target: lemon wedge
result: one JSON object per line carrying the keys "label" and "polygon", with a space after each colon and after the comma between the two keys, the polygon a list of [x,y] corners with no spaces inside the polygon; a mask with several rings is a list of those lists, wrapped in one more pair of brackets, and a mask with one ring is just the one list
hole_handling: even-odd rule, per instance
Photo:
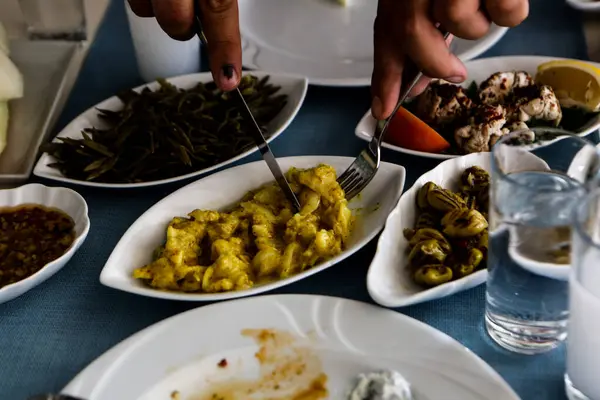
{"label": "lemon wedge", "polygon": [[563,107],[580,107],[591,112],[595,112],[600,111],[600,68],[585,62],[576,60],[555,60],[538,65],[535,81],[540,84],[551,86]]}

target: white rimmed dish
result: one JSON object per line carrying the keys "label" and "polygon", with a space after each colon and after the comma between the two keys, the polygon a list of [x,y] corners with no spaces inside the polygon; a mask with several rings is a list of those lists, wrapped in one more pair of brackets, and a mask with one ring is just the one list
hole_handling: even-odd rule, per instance
{"label": "white rimmed dish", "polygon": [[367,278],[367,289],[372,299],[379,304],[386,307],[401,307],[420,303],[445,297],[472,288],[486,281],[487,275],[487,270],[483,269],[465,277],[428,289],[423,288],[413,282],[412,278],[407,270],[407,256],[406,251],[408,243],[403,234],[403,229],[412,228],[417,217],[416,200],[417,192],[425,182],[432,181],[442,187],[453,190],[457,189],[461,173],[467,168],[476,165],[489,172],[491,168],[490,153],[475,153],[442,162],[435,168],[418,178],[412,187],[403,194],[398,204],[388,217],[385,228],[379,239],[376,252],[368,271]]}
{"label": "white rimmed dish", "polygon": [[[459,183],[460,176],[465,169],[472,166],[478,166],[489,172],[491,171],[491,156],[489,152],[471,154],[444,161],[436,167],[418,178],[412,187],[403,194],[397,205],[388,217],[385,228],[379,238],[376,253],[371,263],[367,276],[367,289],[372,299],[379,304],[386,307],[402,307],[442,298],[475,287],[487,280],[487,270],[483,269],[465,277],[431,288],[422,288],[413,281],[407,269],[407,251],[408,243],[403,234],[404,228],[412,228],[417,217],[416,198],[417,192],[426,182],[431,181],[444,188],[457,191]],[[514,160],[522,165],[529,164],[533,168],[546,168],[547,164],[543,160],[528,152],[524,152],[521,158]]]}
{"label": "white rimmed dish", "polygon": [[[261,78],[267,75],[271,76],[269,82],[282,88],[277,94],[287,94],[288,102],[281,112],[268,124],[267,128],[271,134],[266,142],[270,142],[277,138],[289,125],[297,114],[305,99],[308,83],[306,78],[287,74],[271,73],[259,71],[252,71],[247,73]],[[153,186],[171,183],[205,174],[239,160],[258,150],[254,147],[238,155],[220,163],[204,169],[180,176],[154,181],[135,183],[111,183],[91,182],[73,179],[66,177],[58,170],[47,166],[56,160],[46,152],[42,154],[35,167],[33,172],[36,176],[57,181],[86,186],[106,188],[135,188]],[[81,132],[84,128],[105,126],[105,124],[98,116],[97,108],[113,110],[118,110],[123,106],[118,97],[114,96],[92,107],[77,117],[60,132],[56,137],[66,137],[78,139],[82,138]],[[213,80],[210,73],[200,73],[180,76],[166,79],[177,87],[187,89],[193,87],[199,82],[207,83]],[[155,91],[159,83],[153,82],[133,88],[138,92],[147,87]]]}
{"label": "white rimmed dish", "polygon": [[[133,270],[150,262],[154,249],[164,241],[166,225],[174,216],[184,216],[195,209],[213,209],[217,210],[233,205],[248,192],[274,180],[272,175],[264,161],[258,161],[225,170],[192,183],[176,191],[156,204],[144,213],[124,234],[111,254],[100,275],[100,282],[109,287],[144,296],[183,301],[213,301],[230,299],[262,293],[298,281],[330,267],[346,258],[367,244],[383,227],[387,216],[397,203],[403,189],[405,178],[405,169],[401,166],[389,163],[382,163],[376,176],[362,193],[350,202],[350,207],[355,210],[358,216],[356,226],[346,249],[339,255],[328,261],[289,278],[258,286],[247,290],[212,294],[170,292],[153,289],[132,277]],[[333,166],[339,174],[345,170],[355,159],[348,157],[318,156],[283,157],[278,159],[283,170],[287,171],[290,167],[309,168],[323,163]]]}
{"label": "white rimmed dish", "polygon": [[[310,364],[327,375],[328,399],[345,399],[358,373],[388,368],[397,370],[409,381],[415,393],[415,398],[424,399],[471,400],[519,400],[518,396],[492,368],[467,348],[443,333],[425,324],[396,312],[356,301],[332,297],[309,295],[275,295],[256,297],[209,305],[191,310],[162,321],[133,335],[104,354],[82,371],[63,389],[63,393],[95,400],[129,399],[158,400],[168,399],[174,390],[179,390],[181,399],[189,399],[215,384],[228,382],[237,377],[257,377],[259,365],[255,357],[258,347],[253,341],[241,335],[241,331],[247,329],[270,329],[276,332],[289,332],[306,348],[305,354],[316,354],[317,362]],[[221,369],[217,365],[221,359],[227,359],[227,366]]]}
{"label": "white rimmed dish", "polygon": [[[370,0],[354,0],[346,7],[342,7],[331,0],[246,0],[239,3],[240,27],[243,51],[243,65],[250,69],[287,72],[307,76],[311,85],[350,87],[370,85],[373,68],[373,26],[378,2]],[[477,57],[495,45],[507,33],[507,28],[492,25],[488,33],[482,38],[474,41],[458,39],[453,40],[453,52],[464,61]]]}
{"label": "white rimmed dish", "polygon": [[596,0],[566,0],[566,3],[573,8],[585,12],[600,12],[600,2]]}
{"label": "white rimmed dish", "polygon": [[[495,72],[521,70],[528,72],[534,76],[538,65],[553,60],[561,60],[564,58],[533,56],[506,56],[480,59],[471,61],[465,63],[467,70],[467,79],[461,86],[468,87],[473,81],[480,83]],[[370,141],[375,127],[375,121],[371,114],[370,108],[361,119],[355,129],[355,135],[359,138],[366,141]],[[433,153],[412,150],[397,146],[385,142],[381,145],[388,149],[402,153],[434,159],[449,159],[458,157],[458,155]],[[600,127],[600,114],[599,114],[589,122],[577,135],[583,137],[599,129]],[[537,147],[549,145],[560,139],[556,139],[552,141],[544,142]],[[600,64],[589,62],[590,63],[600,68]]]}
{"label": "white rimmed dish", "polygon": [[47,264],[36,273],[22,280],[0,288],[0,303],[6,302],[19,296],[45,281],[66,265],[85,240],[90,228],[90,223],[87,204],[83,197],[71,189],[58,187],[49,187],[39,184],[29,184],[13,189],[0,190],[0,209],[7,207],[14,207],[22,205],[39,205],[60,210],[69,215],[75,223],[75,239],[69,248],[62,256]]}

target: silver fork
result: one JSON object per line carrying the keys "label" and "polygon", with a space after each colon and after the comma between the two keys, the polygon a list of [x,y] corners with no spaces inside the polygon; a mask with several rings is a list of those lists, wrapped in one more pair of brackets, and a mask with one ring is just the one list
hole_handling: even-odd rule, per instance
{"label": "silver fork", "polygon": [[[413,79],[402,89],[397,103],[390,117],[384,120],[378,120],[376,124],[375,132],[366,149],[362,150],[353,163],[349,166],[347,170],[340,175],[337,180],[341,186],[345,193],[346,199],[350,200],[363,190],[368,185],[375,175],[379,167],[381,159],[381,144],[388,127],[390,121],[395,115],[408,96],[410,92],[416,85],[423,75],[422,71],[418,71]],[[450,35],[446,32],[443,32],[445,40]]]}

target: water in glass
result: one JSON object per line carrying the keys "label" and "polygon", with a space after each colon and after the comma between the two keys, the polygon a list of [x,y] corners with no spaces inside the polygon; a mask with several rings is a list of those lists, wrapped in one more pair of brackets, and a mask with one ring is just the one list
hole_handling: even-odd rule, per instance
{"label": "water in glass", "polygon": [[[538,152],[531,146],[527,149],[518,145],[508,143],[508,136],[505,141],[501,141],[493,148],[488,270],[485,322],[488,333],[501,346],[512,351],[527,354],[534,354],[551,350],[560,344],[567,336],[568,306],[568,271],[562,279],[557,277],[554,272],[568,267],[570,260],[570,237],[573,207],[587,194],[588,182],[587,174],[576,176],[570,172],[581,168],[570,168],[581,161],[575,157],[582,152]],[[597,151],[593,151],[590,158],[583,161],[584,167],[590,168],[599,156]],[[567,138],[580,143],[579,148],[592,145],[575,136]],[[569,160],[559,160],[565,156]]]}

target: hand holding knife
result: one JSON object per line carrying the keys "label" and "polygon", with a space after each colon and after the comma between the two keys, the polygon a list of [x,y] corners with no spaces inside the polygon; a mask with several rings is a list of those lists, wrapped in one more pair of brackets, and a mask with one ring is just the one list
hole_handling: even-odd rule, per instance
{"label": "hand holding knife", "polygon": [[[260,151],[264,160],[271,171],[280,187],[285,195],[298,212],[300,209],[300,204],[296,196],[292,190],[286,178],[270,148],[262,132],[242,94],[238,88],[234,89],[239,98],[240,104],[246,111],[248,117],[252,123],[251,132],[256,145]],[[202,28],[200,4],[196,1],[194,2],[195,12],[195,21],[196,33],[203,44],[208,47],[207,40]]]}

